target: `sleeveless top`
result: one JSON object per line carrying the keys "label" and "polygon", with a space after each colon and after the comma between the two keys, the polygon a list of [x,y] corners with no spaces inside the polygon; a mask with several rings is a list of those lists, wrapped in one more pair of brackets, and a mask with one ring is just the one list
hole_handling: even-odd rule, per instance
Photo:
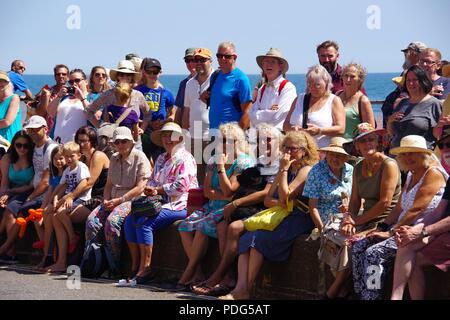
{"label": "sleeveless top", "polygon": [[[362,215],[368,211],[378,202],[380,198],[380,194],[382,174],[386,161],[396,161],[390,158],[385,158],[380,167],[377,171],[372,177],[364,177],[362,174],[362,161],[356,164],[355,169],[355,174],[356,182],[358,186],[358,194],[360,198],[364,199],[363,211]],[[382,220],[387,217],[387,216],[395,206],[397,203],[401,193],[401,176],[399,171],[398,175],[398,179],[393,196],[391,202],[384,212],[371,222],[376,221]]]}
{"label": "sleeveless top", "polygon": [[[304,213],[309,214],[309,198],[305,196],[303,196],[301,192],[294,201],[294,204],[292,214],[297,214]],[[287,174],[288,186],[296,177],[298,172],[292,172],[290,168]],[[279,198],[278,189],[278,187],[274,193],[274,198]]]}
{"label": "sleeveless top", "polygon": [[[0,135],[2,136],[11,143],[14,136],[21,128],[21,109],[19,106],[15,119],[11,124],[10,126],[4,128],[0,128]],[[10,105],[10,103],[14,95],[15,94],[13,94],[0,103],[0,119],[4,119],[6,116],[8,112]]]}
{"label": "sleeveless top", "polygon": [[[333,123],[332,114],[332,104],[333,100],[336,96],[331,93],[329,97],[324,104],[319,110],[312,112],[308,112],[308,122],[317,126],[321,128],[326,128],[331,127]],[[298,98],[293,112],[290,119],[290,124],[295,125],[302,126],[303,118],[303,103],[305,94],[301,94]],[[331,137],[324,135],[318,135],[314,137],[319,148],[326,147],[329,145]]]}
{"label": "sleeveless top", "polygon": [[[106,185],[108,173],[109,168],[103,168],[99,176],[94,184],[92,188],[91,195],[93,197],[103,197],[103,193],[105,185]],[[92,158],[94,157],[90,157],[92,162]],[[96,150],[94,153],[97,152]]]}
{"label": "sleeveless top", "polygon": [[343,138],[349,140],[353,138],[353,131],[356,129],[357,125],[361,123],[361,119],[358,110],[358,102],[350,106],[345,106],[346,118],[346,123]]}
{"label": "sleeveless top", "polygon": [[24,169],[21,169],[17,171],[14,168],[12,162],[9,166],[8,171],[8,177],[10,184],[12,188],[17,187],[23,186],[29,184],[32,180],[34,176],[34,171],[33,166],[28,167]]}
{"label": "sleeveless top", "polygon": [[[448,175],[443,168],[438,166],[434,166],[427,169],[427,170],[416,184],[415,186],[408,191],[407,190],[412,179],[412,174],[408,171],[407,179],[405,183],[405,188],[402,197],[401,201],[402,211],[398,218],[397,222],[401,220],[405,216],[407,212],[412,206],[414,202],[417,192],[422,184],[427,172],[432,168],[438,169],[443,175],[446,181],[448,179]],[[414,225],[422,222],[427,214],[431,213],[438,206],[441,199],[444,193],[445,186],[444,184],[434,196],[428,205],[426,209],[421,212],[416,218],[413,223]]]}
{"label": "sleeveless top", "polygon": [[55,190],[56,188],[59,184],[62,177],[63,176],[52,176],[52,174],[49,178],[49,185],[51,186],[52,190]]}

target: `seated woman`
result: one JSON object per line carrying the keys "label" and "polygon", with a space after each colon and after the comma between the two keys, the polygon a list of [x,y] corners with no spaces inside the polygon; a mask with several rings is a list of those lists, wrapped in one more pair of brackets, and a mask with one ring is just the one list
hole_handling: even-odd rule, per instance
{"label": "seated woman", "polygon": [[[243,221],[251,215],[265,209],[264,204],[264,199],[270,189],[278,171],[280,154],[279,147],[281,140],[283,136],[279,130],[272,126],[266,123],[261,123],[256,126],[258,137],[258,162],[257,167],[260,172],[261,188],[255,190],[254,186],[244,186],[243,180],[232,202],[226,205],[223,210],[224,220],[218,223],[217,228],[218,234],[224,233],[225,242],[223,248],[221,248],[221,260],[219,265],[212,275],[204,282],[198,285],[193,286],[192,290],[195,294],[216,296],[228,293],[235,284],[235,273],[230,268],[238,253],[238,248],[239,238],[245,231],[245,229]],[[247,176],[255,171],[255,166],[244,171],[238,178],[239,179],[245,175],[248,178],[257,181],[260,180],[254,177]]]}
{"label": "seated woman", "polygon": [[151,136],[153,143],[164,148],[167,151],[158,157],[152,174],[144,190],[145,195],[150,196],[161,195],[163,199],[162,209],[158,215],[150,218],[144,217],[136,218],[132,213],[126,218],[124,223],[125,237],[127,241],[131,256],[131,271],[136,284],[146,283],[147,278],[152,274],[150,269],[153,245],[153,232],[164,228],[176,221],[186,218],[188,193],[190,189],[198,188],[197,175],[196,177],[197,167],[194,157],[185,149],[184,140],[181,127],[172,121],[163,125],[162,129],[153,132]]}
{"label": "seated woman", "polygon": [[[427,143],[423,136],[410,135],[402,139],[399,147],[391,149],[391,154],[398,155],[397,160],[401,169],[408,172],[406,181],[396,206],[389,214],[384,223],[378,224],[377,230],[369,232],[365,238],[354,243],[352,249],[352,261],[354,289],[361,299],[368,300],[382,299],[383,295],[383,287],[387,273],[391,270],[397,250],[394,234],[401,226],[414,225],[422,222],[427,215],[433,212],[442,197],[448,175],[445,171],[433,157],[431,150],[427,149]],[[368,286],[371,274],[367,273],[369,267],[376,271],[380,286]]]}
{"label": "seated woman", "polygon": [[[303,192],[303,196],[309,198],[309,212],[314,223],[319,232],[322,232],[325,224],[330,220],[338,219],[338,215],[341,211],[341,207],[347,207],[348,204],[343,203],[342,196],[344,192],[348,197],[351,193],[352,183],[353,167],[345,162],[353,158],[341,146],[347,141],[340,137],[332,138],[329,146],[318,150],[326,154],[324,159],[322,160],[312,168],[308,175]],[[330,298],[335,296],[331,289],[327,294]],[[339,272],[336,277],[337,282],[339,278]],[[322,246],[319,252],[323,251]]]}
{"label": "seated woman", "polygon": [[151,173],[151,167],[147,158],[143,152],[134,148],[134,140],[130,129],[123,127],[119,127],[114,130],[113,141],[117,151],[110,160],[107,180],[104,191],[102,204],[93,210],[87,219],[86,224],[86,248],[88,248],[91,242],[103,242],[100,231],[104,232],[105,246],[106,255],[109,267],[114,277],[121,277],[120,261],[121,247],[121,230],[124,220],[131,210],[131,199],[141,195]]}
{"label": "seated woman", "polygon": [[202,208],[194,212],[186,219],[180,223],[179,230],[183,246],[189,261],[187,266],[177,285],[177,289],[182,290],[186,289],[189,282],[195,282],[201,277],[200,272],[196,270],[208,246],[208,237],[219,238],[219,246],[223,246],[225,242],[224,234],[217,233],[216,226],[223,218],[223,210],[239,187],[237,176],[242,173],[245,169],[254,165],[254,159],[248,155],[248,145],[246,141],[244,132],[237,123],[222,124],[219,128],[220,134],[218,148],[215,156],[210,159],[208,163],[204,187],[204,194],[209,200]]}
{"label": "seated woman", "polygon": [[313,166],[319,159],[316,142],[307,132],[290,131],[284,138],[281,149],[284,153],[281,159],[278,173],[264,201],[266,207],[285,206],[288,201],[293,200],[296,204],[292,212],[272,231],[260,230],[244,233],[239,242],[238,275],[237,284],[231,293],[219,298],[229,300],[248,299],[257,275],[265,258],[271,261],[284,261],[288,259],[291,247],[297,237],[302,234],[309,234],[315,225],[308,213],[307,205],[308,201],[302,194],[307,176]]}
{"label": "seated woman", "polygon": [[[18,202],[22,203],[31,193],[33,189],[32,181],[34,176],[34,173],[32,161],[34,145],[31,139],[23,129],[16,133],[12,139],[11,145],[6,154],[1,160],[1,175],[0,198],[0,208],[3,212],[0,228],[0,234],[6,232],[7,236],[6,240],[0,247],[0,256],[2,260],[13,261],[15,255],[14,244],[20,228],[15,224],[19,213],[13,204]],[[24,217],[28,215],[28,212],[22,212]]]}
{"label": "seated woman", "polygon": [[315,138],[316,142],[319,147],[325,147],[329,145],[331,137],[344,135],[345,125],[345,111],[341,99],[331,93],[332,83],[331,77],[325,68],[319,64],[309,68],[306,76],[307,86],[306,94],[299,95],[293,102],[289,112],[283,125],[284,132],[295,130],[304,130]]}

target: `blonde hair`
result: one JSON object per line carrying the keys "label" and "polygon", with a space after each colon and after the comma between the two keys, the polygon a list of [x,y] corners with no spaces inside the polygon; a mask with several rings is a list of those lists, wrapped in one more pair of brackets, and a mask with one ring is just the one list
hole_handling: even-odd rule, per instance
{"label": "blonde hair", "polygon": [[127,102],[131,95],[132,90],[132,86],[128,83],[118,83],[115,88],[114,90],[115,100],[116,98],[116,103],[120,105],[124,105]]}
{"label": "blonde hair", "polygon": [[63,153],[80,153],[80,145],[73,141],[72,141],[65,143],[63,146]]}
{"label": "blonde hair", "polygon": [[[439,165],[439,164],[433,156],[432,154],[429,154],[425,152],[415,152],[413,153],[422,154],[423,156],[423,160],[422,165],[426,168],[430,167],[431,166]],[[400,169],[400,170],[405,172],[408,171],[408,167],[404,164],[403,157],[404,153],[399,153],[396,158],[396,160]]]}
{"label": "blonde hair", "polygon": [[300,161],[303,166],[307,165],[311,166],[319,161],[319,154],[317,145],[313,137],[309,134],[303,131],[289,131],[285,136],[282,142],[280,147],[282,152],[286,141],[290,141],[296,144],[300,147],[304,149],[305,154]]}
{"label": "blonde hair", "polygon": [[441,52],[438,49],[434,48],[427,48],[420,52],[420,56],[423,56],[427,54],[434,53],[436,57],[439,61],[437,62],[440,62],[442,58]]}
{"label": "blonde hair", "polygon": [[223,137],[230,140],[234,140],[237,151],[241,153],[249,153],[249,145],[246,139],[245,133],[244,132],[237,122],[231,122],[220,125],[219,128],[220,132]]}

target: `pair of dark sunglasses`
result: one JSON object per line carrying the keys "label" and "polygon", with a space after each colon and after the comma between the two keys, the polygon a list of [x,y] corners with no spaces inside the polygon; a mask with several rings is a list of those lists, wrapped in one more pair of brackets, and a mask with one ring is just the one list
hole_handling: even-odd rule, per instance
{"label": "pair of dark sunglasses", "polygon": [[29,149],[30,145],[26,143],[21,143],[17,142],[13,145],[17,148],[20,149]]}

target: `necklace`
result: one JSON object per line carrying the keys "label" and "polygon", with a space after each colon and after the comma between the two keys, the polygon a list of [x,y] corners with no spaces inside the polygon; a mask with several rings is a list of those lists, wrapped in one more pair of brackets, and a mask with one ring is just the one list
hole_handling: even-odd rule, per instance
{"label": "necklace", "polygon": [[368,177],[372,177],[377,168],[379,164],[379,162],[377,161],[373,162],[372,165],[369,165],[369,161],[367,160],[365,160],[365,166],[367,174]]}

